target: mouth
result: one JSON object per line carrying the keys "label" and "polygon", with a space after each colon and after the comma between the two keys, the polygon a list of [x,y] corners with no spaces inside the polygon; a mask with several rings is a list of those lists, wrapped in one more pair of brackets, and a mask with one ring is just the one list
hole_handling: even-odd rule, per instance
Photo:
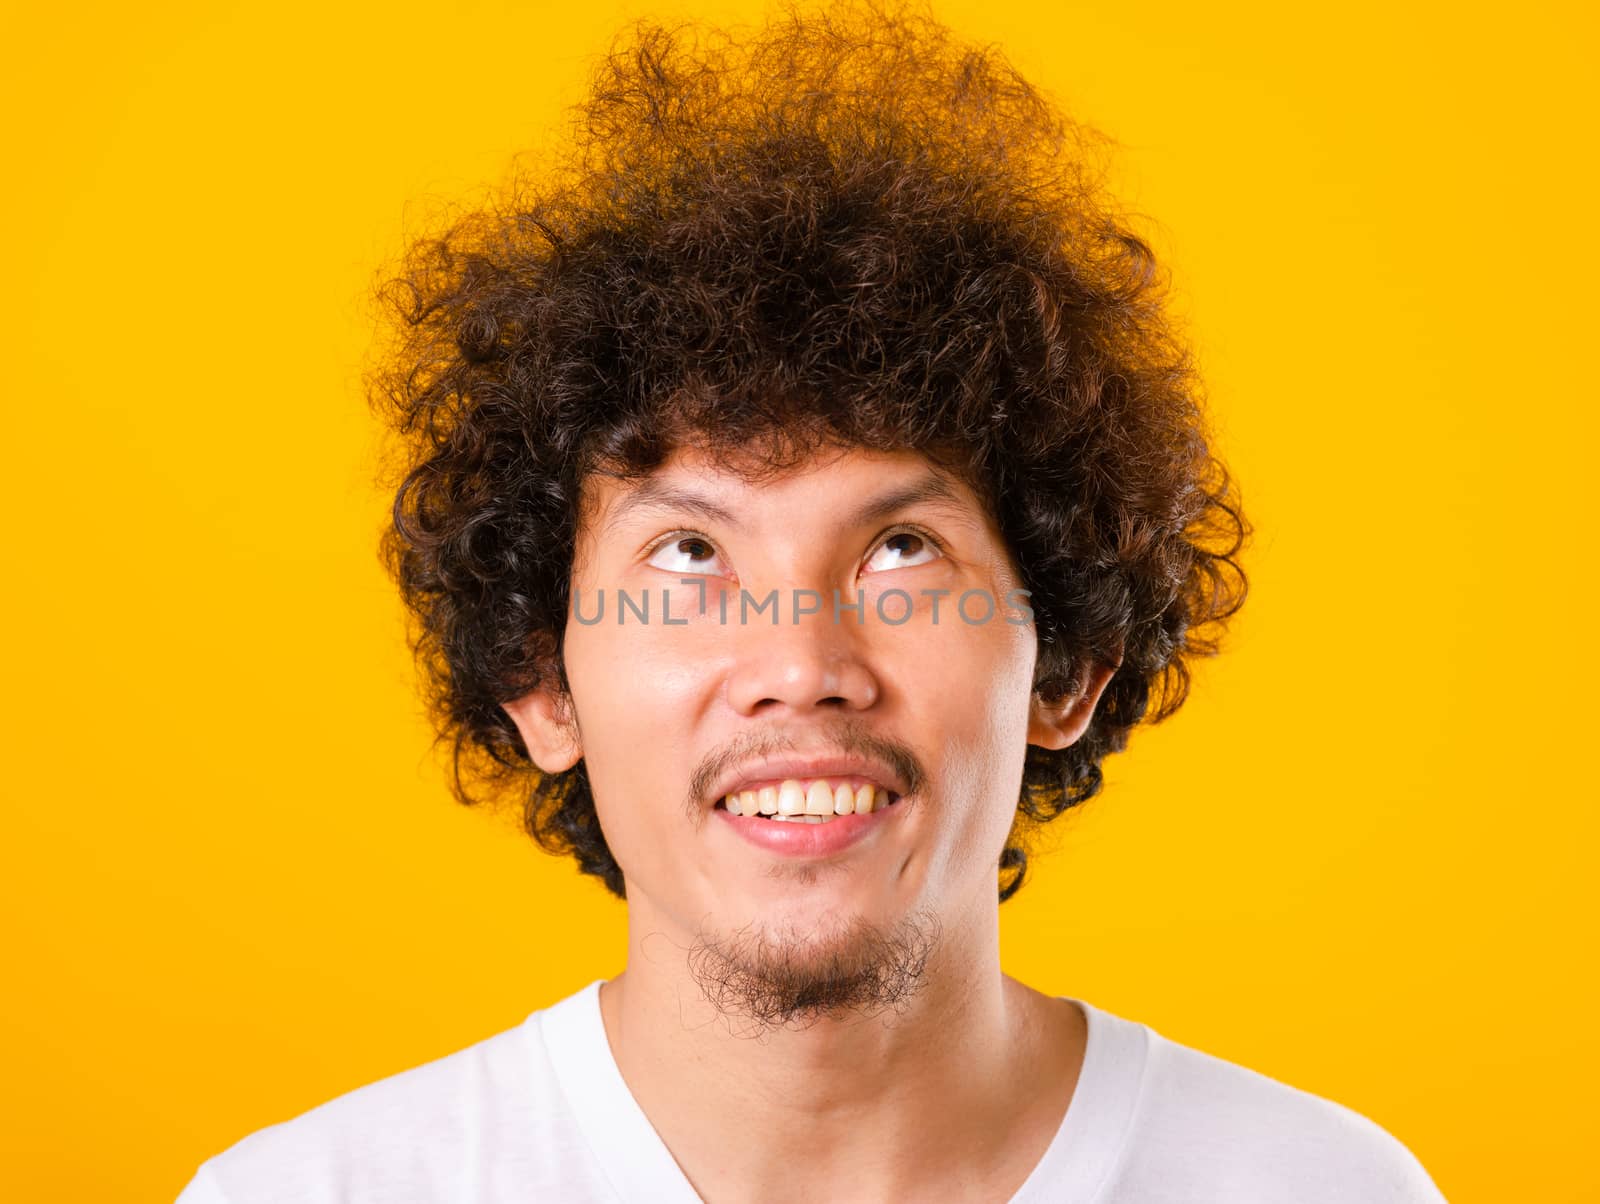
{"label": "mouth", "polygon": [[714,808],[742,818],[779,823],[814,825],[829,824],[848,816],[867,816],[895,806],[903,795],[863,775],[808,778],[790,778],[762,783],[751,783],[738,791],[726,794],[715,803]]}
{"label": "mouth", "polygon": [[812,861],[840,858],[888,839],[912,804],[901,801],[904,796],[869,778],[790,778],[777,782],[753,783],[716,801],[711,811],[729,832],[765,854],[791,860]]}

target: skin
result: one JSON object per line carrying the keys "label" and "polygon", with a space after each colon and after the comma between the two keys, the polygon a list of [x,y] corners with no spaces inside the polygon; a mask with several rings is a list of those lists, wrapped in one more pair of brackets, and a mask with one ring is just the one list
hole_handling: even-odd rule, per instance
{"label": "skin", "polygon": [[[707,1201],[924,1198],[1006,1200],[1025,1180],[1061,1124],[1081,1068],[1087,1026],[1079,1008],[1009,978],[1000,968],[996,866],[1015,813],[1027,743],[1058,750],[1081,737],[1115,665],[1096,668],[1081,694],[1046,705],[1031,689],[1037,634],[1005,597],[1021,583],[1004,540],[975,494],[918,453],[831,449],[758,486],[682,448],[653,475],[651,484],[679,486],[728,510],[731,522],[676,504],[618,508],[639,486],[598,475],[586,482],[572,582],[587,616],[605,587],[605,622],[567,625],[564,648],[571,700],[542,688],[505,704],[539,769],[559,773],[586,757],[600,822],[625,877],[630,927],[626,969],[601,987],[600,1005],[610,1046],[631,1092],[699,1194]],[[713,1009],[692,975],[686,953],[698,937],[758,933],[803,959],[823,956],[854,919],[887,926],[914,915],[936,917],[940,936],[918,989],[891,1013],[828,1015],[807,1026],[756,1031]],[[842,750],[847,733],[896,751],[917,768],[924,788],[896,804],[906,812],[834,858],[798,864],[748,844],[692,790],[756,754],[828,755]],[[921,501],[863,524],[853,514],[868,500],[931,475],[947,484],[953,499]],[[1001,608],[988,623],[959,622],[953,604],[966,589],[986,590]],[[899,625],[879,621],[874,599],[894,587],[913,596],[911,618]],[[615,590],[650,594],[650,623],[616,623]],[[740,587],[759,599],[776,588],[785,611],[736,623]],[[866,592],[866,617],[831,619],[830,592]],[[819,590],[824,609],[795,622],[789,609],[795,589]],[[937,625],[926,589],[946,589]],[[717,622],[717,598],[730,590],[729,623]],[[671,594],[672,625],[660,621],[661,591]],[[898,598],[884,603],[891,619],[906,611]],[[909,522],[943,544],[905,534]]]}

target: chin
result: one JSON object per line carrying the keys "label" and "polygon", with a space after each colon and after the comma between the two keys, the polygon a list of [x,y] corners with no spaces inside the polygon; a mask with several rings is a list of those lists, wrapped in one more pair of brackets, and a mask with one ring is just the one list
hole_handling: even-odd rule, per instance
{"label": "chin", "polygon": [[690,969],[709,1001],[723,1013],[774,1026],[871,1013],[899,1006],[923,985],[926,967],[939,939],[939,924],[931,911],[873,919],[834,904],[812,918],[791,913],[782,920],[757,920],[723,933],[702,932],[690,952]]}
{"label": "chin", "polygon": [[775,961],[797,967],[847,969],[880,956],[886,941],[907,936],[908,930],[928,925],[929,915],[914,913],[908,906],[890,907],[881,898],[858,905],[822,891],[812,899],[797,894],[777,904],[752,909],[751,918],[740,925],[710,921],[701,928],[700,939],[716,946],[734,960],[753,963]]}

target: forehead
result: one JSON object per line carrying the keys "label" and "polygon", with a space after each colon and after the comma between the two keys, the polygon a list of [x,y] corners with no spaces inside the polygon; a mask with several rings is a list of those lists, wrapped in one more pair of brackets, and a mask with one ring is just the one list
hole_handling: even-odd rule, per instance
{"label": "forehead", "polygon": [[716,457],[694,448],[675,449],[654,471],[631,479],[600,471],[584,480],[585,526],[598,535],[665,510],[689,510],[738,528],[751,513],[766,509],[779,518],[793,515],[795,504],[804,504],[809,514],[847,508],[852,521],[866,522],[911,505],[931,507],[956,516],[975,517],[983,514],[983,503],[961,477],[919,451],[832,447],[777,463],[757,453]]}

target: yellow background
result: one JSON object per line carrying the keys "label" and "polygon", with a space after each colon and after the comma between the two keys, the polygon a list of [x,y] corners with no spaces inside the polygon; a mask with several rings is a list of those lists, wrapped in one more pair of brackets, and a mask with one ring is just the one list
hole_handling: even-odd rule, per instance
{"label": "yellow background", "polygon": [[[505,1028],[620,964],[623,906],[507,828],[449,801],[422,722],[394,599],[373,550],[386,500],[373,489],[374,428],[360,395],[370,275],[433,206],[491,182],[581,95],[589,62],[626,18],[649,13],[755,19],[759,5],[280,3],[34,6],[8,20],[5,336],[6,828],[0,871],[10,966],[0,1194],[11,1200],[171,1200],[201,1160],[255,1129]],[[1222,445],[1259,533],[1246,563],[1253,591],[1224,656],[1201,667],[1188,707],[1107,762],[1108,785],[1002,916],[1008,970],[1367,1113],[1411,1147],[1453,1202],[1600,1199],[1592,1142],[1596,1069],[1594,695],[1594,248],[1592,34],[1575,6],[1095,4],[946,1],[935,11],[964,36],[999,42],[1024,71],[1121,143],[1118,184],[1175,273],[1176,302],[1198,346]]]}

